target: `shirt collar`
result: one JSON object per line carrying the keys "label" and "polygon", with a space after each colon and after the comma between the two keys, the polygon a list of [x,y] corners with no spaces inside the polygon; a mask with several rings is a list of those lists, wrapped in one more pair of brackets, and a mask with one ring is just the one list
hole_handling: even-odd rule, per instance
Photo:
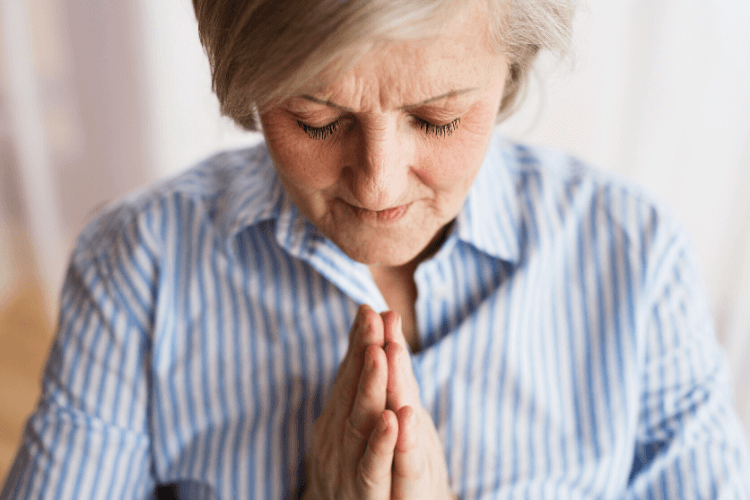
{"label": "shirt collar", "polygon": [[493,257],[512,263],[519,260],[521,235],[520,224],[520,189],[516,173],[514,149],[507,139],[496,133],[492,137],[481,168],[469,192],[463,208],[456,219],[455,230],[458,239]]}
{"label": "shirt collar", "polygon": [[[493,134],[485,158],[475,181],[470,189],[464,206],[457,217],[452,231],[458,239],[493,257],[513,263],[519,259],[520,249],[520,201],[518,179],[514,172],[516,161],[512,145],[499,134]],[[225,236],[230,239],[246,228],[262,221],[272,220],[276,222],[276,236],[281,246],[295,256],[317,249],[334,247],[295,207],[280,182],[265,144],[243,152],[245,166],[231,183],[223,216],[223,227]]]}
{"label": "shirt collar", "polygon": [[264,221],[275,220],[281,215],[284,190],[274,168],[272,160],[264,142],[253,148],[227,154],[231,156],[224,161],[238,170],[235,174],[227,176],[225,201],[220,208],[219,220],[224,238],[230,241],[243,230]]}
{"label": "shirt collar", "polygon": [[[220,216],[221,224],[227,243],[231,243],[235,237],[248,228],[266,222],[271,223],[270,227],[279,246],[291,255],[310,264],[358,303],[367,303],[379,311],[388,310],[387,306],[366,265],[354,261],[347,256],[300,213],[281,184],[266,146],[262,143],[254,149],[244,151],[244,158],[237,158],[238,162],[233,162],[240,170],[233,176],[229,175],[225,204]],[[244,166],[236,165],[244,161]]]}

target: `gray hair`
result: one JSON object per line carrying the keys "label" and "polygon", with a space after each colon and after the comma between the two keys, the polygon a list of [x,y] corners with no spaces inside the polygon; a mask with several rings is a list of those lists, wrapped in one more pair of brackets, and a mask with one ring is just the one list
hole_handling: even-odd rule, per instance
{"label": "gray hair", "polygon": [[404,0],[193,0],[201,42],[206,50],[211,67],[213,89],[219,100],[222,112],[248,130],[258,130],[257,113],[284,101],[324,74],[342,74],[354,66],[358,58],[382,41],[415,39],[437,36],[451,19],[467,6],[480,2],[486,4],[493,44],[508,60],[508,77],[498,113],[498,121],[512,113],[522,101],[534,61],[540,50],[549,50],[563,58],[567,53],[572,35],[572,21],[578,0]]}

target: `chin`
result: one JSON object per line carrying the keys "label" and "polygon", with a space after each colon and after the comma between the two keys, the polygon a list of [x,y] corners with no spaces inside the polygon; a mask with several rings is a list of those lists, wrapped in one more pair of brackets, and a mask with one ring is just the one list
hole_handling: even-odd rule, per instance
{"label": "chin", "polygon": [[386,238],[375,241],[371,240],[359,242],[347,241],[339,241],[335,242],[344,253],[352,259],[363,264],[370,266],[378,266],[395,267],[402,266],[411,262],[419,255],[426,245],[419,245],[413,238],[410,242],[390,241]]}

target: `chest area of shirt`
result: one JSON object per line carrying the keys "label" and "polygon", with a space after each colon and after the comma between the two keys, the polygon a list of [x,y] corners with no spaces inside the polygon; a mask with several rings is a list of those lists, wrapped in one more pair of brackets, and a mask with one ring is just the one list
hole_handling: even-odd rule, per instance
{"label": "chest area of shirt", "polygon": [[[571,289],[554,275],[525,269],[515,274],[500,272],[480,281],[463,268],[450,276],[437,272],[423,276],[416,313],[424,347],[413,360],[423,402],[442,439],[450,471],[468,486],[473,482],[483,489],[485,480],[509,484],[539,476],[552,476],[577,464],[597,464],[616,455],[622,460],[633,415],[633,380],[626,377],[636,357],[620,313],[594,317],[587,311],[585,292]],[[315,270],[303,265],[283,267],[277,264],[245,269],[218,266],[210,273],[194,274],[167,293],[160,294],[154,340],[153,372],[157,411],[169,425],[157,429],[175,449],[163,450],[165,470],[182,463],[179,457],[197,443],[226,434],[244,436],[247,453],[262,454],[268,449],[283,450],[265,465],[272,471],[285,471],[294,479],[310,442],[312,424],[326,403],[328,392],[348,345],[348,334],[358,305]],[[464,280],[479,285],[461,288],[450,284]]]}
{"label": "chest area of shirt", "polygon": [[[509,376],[528,382],[530,393],[546,377],[545,387],[555,388],[603,377],[605,385],[620,379],[611,375],[633,363],[636,349],[632,337],[632,320],[624,312],[624,299],[600,308],[606,287],[572,286],[568,276],[541,260],[516,270],[487,259],[480,261],[457,260],[435,265],[416,277],[417,298],[414,310],[414,328],[421,349],[415,360],[426,386],[435,385],[424,397],[434,394],[446,378],[470,385],[485,380],[496,381]],[[315,373],[318,386],[333,376],[347,350],[350,326],[359,305],[313,267],[281,255],[242,264],[219,259],[210,267],[195,267],[195,272],[184,274],[180,283],[171,283],[160,293],[155,324],[155,365],[173,373],[199,362],[203,370],[237,365],[235,372],[227,371],[222,376],[246,376],[249,370],[269,370],[278,374],[277,381],[289,376],[308,377]]]}

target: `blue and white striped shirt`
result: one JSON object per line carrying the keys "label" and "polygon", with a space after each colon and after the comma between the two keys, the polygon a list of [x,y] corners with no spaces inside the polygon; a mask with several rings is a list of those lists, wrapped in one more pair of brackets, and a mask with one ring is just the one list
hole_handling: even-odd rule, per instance
{"label": "blue and white striped shirt", "polygon": [[[593,170],[562,153],[520,146],[495,135],[479,175],[441,250],[418,267],[416,313],[420,350],[412,356],[424,406],[431,414],[443,442],[453,491],[461,498],[709,498],[750,499],[750,468],[743,434],[732,406],[726,363],[719,348],[688,237],[671,216],[634,187]],[[305,476],[303,466],[314,420],[321,411],[348,344],[348,332],[359,304],[368,303],[378,311],[388,308],[367,267],[348,258],[299,214],[282,188],[264,144],[249,150],[220,154],[175,179],[124,200],[93,222],[78,240],[62,295],[59,327],[44,376],[42,397],[29,422],[17,457],[0,499],[147,499],[158,484],[194,481],[212,499],[278,499],[291,497]]]}

